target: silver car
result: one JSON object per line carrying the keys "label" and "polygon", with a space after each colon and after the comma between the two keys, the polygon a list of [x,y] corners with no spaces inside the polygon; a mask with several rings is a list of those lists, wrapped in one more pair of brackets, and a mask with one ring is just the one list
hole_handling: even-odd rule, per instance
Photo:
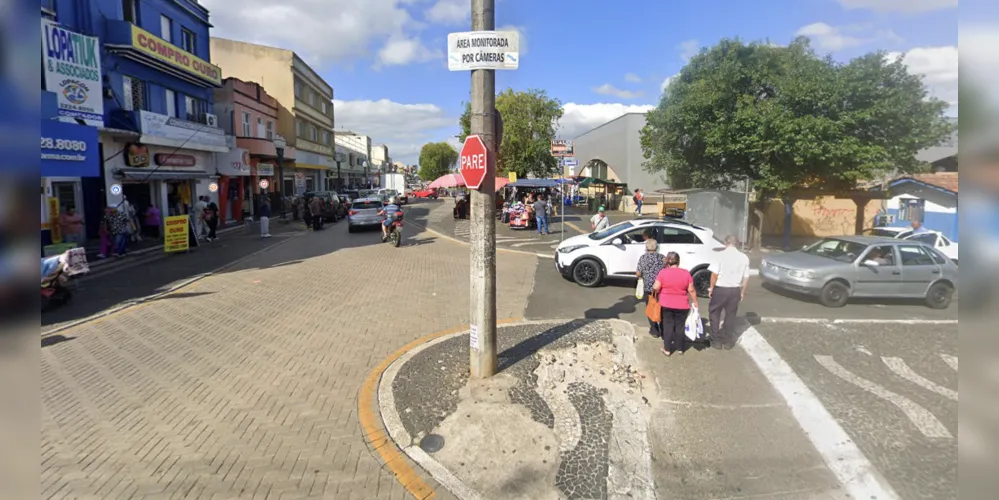
{"label": "silver car", "polygon": [[915,241],[871,236],[843,236],[825,238],[798,251],[769,256],[762,261],[759,272],[765,283],[789,291],[814,296],[824,305],[830,307],[843,307],[851,297],[879,298],[923,298],[929,307],[940,309],[948,308],[957,286],[958,267],[952,261],[930,246]]}
{"label": "silver car", "polygon": [[348,232],[352,233],[361,228],[377,226],[382,223],[384,217],[378,213],[383,209],[383,204],[381,200],[377,198],[362,198],[353,200],[350,211],[348,213]]}

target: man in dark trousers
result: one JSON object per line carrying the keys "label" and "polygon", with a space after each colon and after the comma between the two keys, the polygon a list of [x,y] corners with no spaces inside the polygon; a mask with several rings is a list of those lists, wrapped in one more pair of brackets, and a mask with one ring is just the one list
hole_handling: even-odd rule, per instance
{"label": "man in dark trousers", "polygon": [[[750,262],[748,257],[738,249],[739,242],[736,236],[726,236],[724,249],[716,253],[710,266],[711,276],[709,294],[709,317],[711,332],[711,347],[719,349],[732,349],[737,339],[733,328],[740,302],[744,299],[750,275]],[[722,322],[722,313],[724,313],[724,322]]]}
{"label": "man in dark trousers", "polygon": [[211,242],[217,240],[217,234],[216,232],[219,225],[219,216],[220,210],[217,204],[207,196],[202,197],[207,204],[204,213],[205,221],[208,227],[209,231],[207,238],[207,241]]}

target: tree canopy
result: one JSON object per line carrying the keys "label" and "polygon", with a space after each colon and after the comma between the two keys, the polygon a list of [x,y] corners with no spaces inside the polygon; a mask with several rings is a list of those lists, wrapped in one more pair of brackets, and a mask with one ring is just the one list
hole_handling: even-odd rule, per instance
{"label": "tree canopy", "polygon": [[765,196],[777,197],[796,187],[834,190],[855,188],[858,182],[894,172],[915,173],[926,167],[914,157],[919,150],[940,144],[953,130],[953,124],[943,116],[949,104],[930,97],[920,77],[909,73],[900,58],[890,59],[885,52],[874,52],[843,63],[817,56],[803,37],[785,47],[727,39],[695,56],[668,85],[658,107],[649,112],[640,139],[649,172],[666,171],[672,187],[731,188],[749,178]]}
{"label": "tree canopy", "polygon": [[449,173],[456,164],[459,154],[452,146],[445,142],[435,142],[423,145],[419,157],[419,169],[418,174],[421,179],[425,181],[432,181],[444,175]]}
{"label": "tree canopy", "polygon": [[[533,89],[525,91],[515,91],[508,88],[496,96],[496,108],[501,114],[503,121],[503,136],[496,162],[498,175],[514,172],[520,177],[526,177],[529,173],[541,177],[546,177],[558,171],[558,160],[551,155],[551,140],[556,137],[555,126],[563,114],[562,104],[558,99],[550,98],[545,91]],[[459,121],[461,133],[458,137],[462,142],[470,134],[471,122],[471,104],[466,102],[465,109]]]}

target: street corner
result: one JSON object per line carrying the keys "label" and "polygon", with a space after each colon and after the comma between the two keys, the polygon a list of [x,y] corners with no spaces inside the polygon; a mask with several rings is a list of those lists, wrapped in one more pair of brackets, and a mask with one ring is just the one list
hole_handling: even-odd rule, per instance
{"label": "street corner", "polygon": [[649,419],[646,375],[638,367],[634,328],[621,320],[553,320],[508,323],[497,328],[499,373],[486,380],[468,380],[469,340],[467,329],[442,335],[400,356],[384,371],[379,384],[378,406],[388,433],[402,451],[458,498],[552,499],[624,497],[646,499],[655,498],[648,431]]}

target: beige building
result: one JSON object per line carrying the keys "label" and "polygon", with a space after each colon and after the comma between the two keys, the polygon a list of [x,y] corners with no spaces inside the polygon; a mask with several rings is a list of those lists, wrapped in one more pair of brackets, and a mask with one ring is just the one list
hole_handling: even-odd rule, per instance
{"label": "beige building", "polygon": [[[354,187],[366,186],[374,182],[371,161],[373,150],[370,137],[348,130],[334,130],[334,139],[337,152],[341,154],[341,173],[344,185]],[[367,180],[364,178],[367,173]]]}
{"label": "beige building", "polygon": [[283,181],[284,193],[291,193],[332,188],[335,182],[334,129],[333,88],[296,54],[290,50],[213,37],[210,43],[212,62],[222,68],[223,74],[228,77],[235,77],[247,82],[257,82],[279,103],[277,133],[287,140],[288,149],[294,150],[294,162],[286,161]]}
{"label": "beige building", "polygon": [[372,146],[371,152],[372,160],[372,165],[377,169],[381,171],[387,171],[389,166],[392,164],[387,145],[380,144],[378,145]]}

